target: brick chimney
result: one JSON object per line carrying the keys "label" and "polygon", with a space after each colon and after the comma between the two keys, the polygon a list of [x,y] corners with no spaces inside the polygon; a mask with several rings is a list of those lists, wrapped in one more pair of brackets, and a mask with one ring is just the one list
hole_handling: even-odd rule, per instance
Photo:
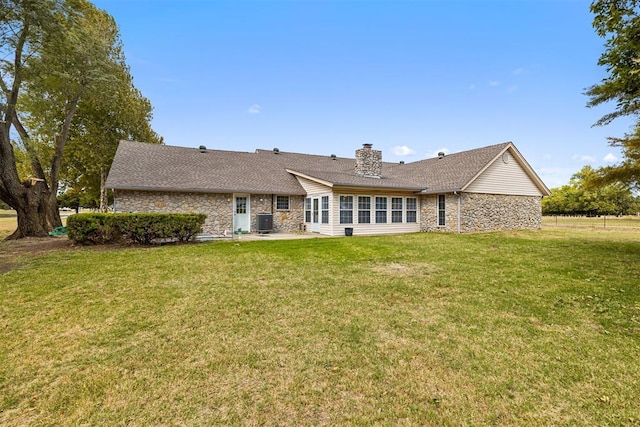
{"label": "brick chimney", "polygon": [[381,178],[382,172],[382,154],[380,150],[372,150],[372,144],[365,143],[361,149],[356,150],[355,157],[356,164],[355,165],[355,173],[360,176],[377,178]]}

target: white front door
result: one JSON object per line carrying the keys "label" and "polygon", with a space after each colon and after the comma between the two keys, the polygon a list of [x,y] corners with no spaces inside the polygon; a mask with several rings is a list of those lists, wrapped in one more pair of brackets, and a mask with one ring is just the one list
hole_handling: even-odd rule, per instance
{"label": "white front door", "polygon": [[250,232],[250,196],[247,194],[238,194],[234,195],[233,212],[233,220],[234,232],[236,232],[240,229],[244,232]]}
{"label": "white front door", "polygon": [[318,232],[320,231],[319,208],[319,204],[320,200],[317,196],[312,199],[312,232]]}

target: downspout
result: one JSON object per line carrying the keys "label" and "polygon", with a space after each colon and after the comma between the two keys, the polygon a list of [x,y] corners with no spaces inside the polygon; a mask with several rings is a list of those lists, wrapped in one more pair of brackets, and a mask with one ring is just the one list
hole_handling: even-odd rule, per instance
{"label": "downspout", "polygon": [[457,205],[458,203],[457,210],[457,233],[460,234],[461,232],[461,195],[456,191],[454,191],[454,195],[458,196],[457,197]]}

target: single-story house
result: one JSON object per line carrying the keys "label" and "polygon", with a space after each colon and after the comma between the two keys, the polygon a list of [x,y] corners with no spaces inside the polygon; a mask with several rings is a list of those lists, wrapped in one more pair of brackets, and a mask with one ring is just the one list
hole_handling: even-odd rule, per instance
{"label": "single-story house", "polygon": [[354,158],[284,152],[277,149],[242,152],[179,147],[121,140],[106,182],[106,187],[114,191],[114,212],[194,212],[207,214],[204,230],[208,234],[222,235],[234,232],[279,232],[307,231],[331,236],[418,232],[423,231],[471,232],[512,229],[537,229],[541,227],[541,198],[550,194],[549,190],[513,144],[509,142],[413,162],[382,162],[382,152],[367,144],[356,150]]}

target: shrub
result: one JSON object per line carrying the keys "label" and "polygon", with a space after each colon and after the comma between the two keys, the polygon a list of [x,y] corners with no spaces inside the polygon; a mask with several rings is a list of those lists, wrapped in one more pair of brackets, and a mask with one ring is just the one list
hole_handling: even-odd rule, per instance
{"label": "shrub", "polygon": [[84,213],[67,217],[68,237],[79,243],[85,243],[101,244],[122,241],[127,241],[140,244],[162,243],[168,241],[185,242],[191,240],[202,229],[206,216],[202,214],[174,214],[152,213],[113,214],[97,213]]}

